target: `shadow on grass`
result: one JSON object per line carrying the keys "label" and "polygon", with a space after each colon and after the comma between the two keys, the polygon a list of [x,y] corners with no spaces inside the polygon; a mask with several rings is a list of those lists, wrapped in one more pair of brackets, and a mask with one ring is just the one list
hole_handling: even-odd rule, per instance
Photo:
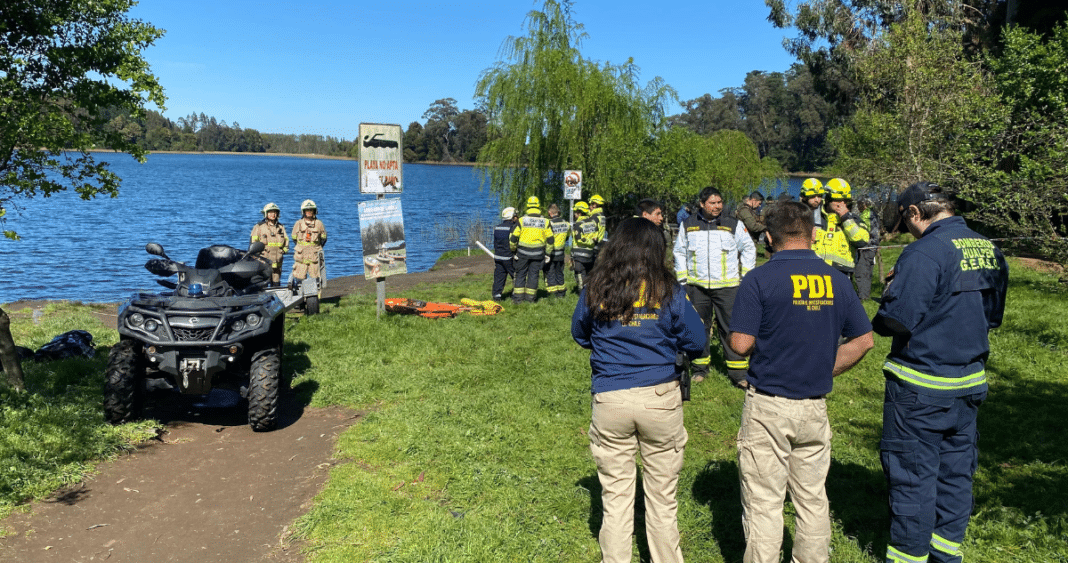
{"label": "shadow on grass", "polygon": [[857,464],[839,462],[832,459],[826,484],[832,518],[841,522],[844,534],[854,540],[862,548],[874,554],[885,553],[888,537],[889,526],[888,497],[883,473]]}
{"label": "shadow on grass", "polygon": [[981,486],[976,488],[976,507],[1014,507],[1028,515],[1041,514],[1049,518],[1068,516],[1068,471],[1064,470],[1065,450],[1068,444],[1063,425],[1068,418],[1068,384],[1046,380],[1035,384],[1026,374],[999,370],[995,363],[986,369],[994,381],[986,401],[979,409],[978,422],[980,434],[979,463],[982,479]]}
{"label": "shadow on grass", "polygon": [[[640,468],[636,481],[634,515],[634,527],[633,534],[635,538],[640,562],[651,562],[651,554],[649,550],[645,522],[644,491]],[[602,489],[597,475],[593,474],[579,480],[576,484],[590,492],[591,503],[588,521],[591,537],[598,538],[603,520]]]}
{"label": "shadow on grass", "polygon": [[692,495],[696,503],[707,507],[712,515],[712,527],[711,532],[719,549],[723,560],[730,563],[741,561],[745,550],[744,534],[741,521],[742,513],[740,497],[740,489],[737,462],[733,461],[711,461],[699,471],[694,480],[692,488]]}

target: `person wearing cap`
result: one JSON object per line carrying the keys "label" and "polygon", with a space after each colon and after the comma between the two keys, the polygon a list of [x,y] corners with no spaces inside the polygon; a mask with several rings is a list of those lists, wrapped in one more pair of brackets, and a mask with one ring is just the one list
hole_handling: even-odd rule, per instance
{"label": "person wearing cap", "polygon": [[[705,325],[707,331],[711,331],[714,318],[726,363],[727,375],[736,387],[744,387],[749,360],[729,348],[728,333],[731,312],[739,284],[743,276],[755,267],[756,249],[743,222],[723,214],[723,200],[720,190],[710,186],[701,191],[698,198],[701,207],[681,225],[673,249],[676,275],[679,282],[685,285],[690,299]],[[706,347],[705,353],[692,362],[693,381],[700,383],[709,372],[710,349]]]}
{"label": "person wearing cap", "polygon": [[876,334],[894,338],[883,368],[885,379],[881,461],[888,484],[891,524],[885,561],[902,562],[960,563],[963,558],[961,547],[973,505],[972,482],[978,459],[977,411],[987,396],[985,365],[990,352],[988,332],[1002,323],[1008,282],[1008,268],[1002,252],[991,241],[968,228],[963,218],[955,216],[953,199],[939,186],[928,181],[910,185],[896,200],[902,224],[918,239],[906,247],[891,270],[873,325]]}
{"label": "person wearing cap", "polygon": [[566,219],[562,218],[558,205],[554,203],[549,206],[549,223],[553,236],[553,246],[549,255],[550,260],[544,265],[543,270],[549,295],[562,299],[566,294],[566,288],[564,276],[564,265],[566,254],[566,246],[570,233],[571,226]]}
{"label": "person wearing cap", "polygon": [[301,204],[302,217],[294,225],[291,236],[297,247],[294,256],[294,264],[291,283],[308,278],[318,278],[320,274],[322,251],[327,239],[327,234],[323,222],[317,218],[317,206],[313,200],[307,199]]}
{"label": "person wearing cap", "polygon": [[825,397],[833,388],[833,378],[853,367],[874,345],[870,321],[848,278],[821,260],[811,249],[814,222],[810,208],[799,202],[776,204],[766,215],[767,235],[775,251],[769,261],[743,277],[730,319],[730,346],[737,354],[751,355],[746,379],[748,383],[737,440],[738,462],[746,546],[743,562],[778,563],[783,536],[783,503],[788,489],[797,514],[792,562],[828,562],[832,532],[825,482],[831,465],[831,434]]}
{"label": "person wearing cap", "polygon": [[526,213],[521,217],[511,233],[509,240],[510,249],[515,252],[517,257],[513,295],[513,302],[518,303],[523,301],[534,302],[536,298],[540,268],[542,264],[548,260],[554,244],[553,232],[547,219],[541,215],[540,201],[535,195],[527,199]]}
{"label": "person wearing cap", "polygon": [[866,245],[857,249],[857,254],[854,273],[858,296],[863,300],[871,299],[871,289],[874,264],[879,244],[881,227],[878,214],[872,207],[872,202],[870,198],[863,198],[857,202],[858,216],[862,226],[870,234]]}
{"label": "person wearing cap", "polygon": [[571,251],[572,265],[575,274],[576,286],[576,291],[581,292],[587,278],[593,267],[596,257],[596,245],[599,240],[599,226],[596,219],[591,216],[588,204],[582,201],[578,201],[573,208],[576,218],[571,227],[572,247]]}
{"label": "person wearing cap", "polygon": [[750,195],[743,199],[742,204],[735,210],[734,217],[744,223],[758,251],[760,247],[757,243],[766,229],[764,221],[759,209],[764,201],[764,196],[758,191],[754,191]]}
{"label": "person wearing cap", "polygon": [[849,210],[852,203],[850,185],[842,178],[834,178],[824,186],[824,201],[817,224],[813,250],[829,264],[852,278],[855,266],[854,255],[855,249],[867,245],[870,235],[861,223],[858,217]]}
{"label": "person wearing cap", "polygon": [[510,248],[509,239],[516,224],[515,207],[506,207],[501,214],[502,222],[494,228],[493,242],[494,262],[495,266],[492,290],[492,300],[501,302],[506,281],[510,276],[513,280],[513,288],[515,284],[514,253]]}
{"label": "person wearing cap", "polygon": [[284,226],[279,222],[280,208],[273,201],[264,206],[262,213],[265,218],[253,226],[251,233],[251,243],[259,242],[265,243],[265,249],[261,255],[271,264],[271,284],[275,286],[280,285],[281,273],[284,255],[289,251],[289,239]]}

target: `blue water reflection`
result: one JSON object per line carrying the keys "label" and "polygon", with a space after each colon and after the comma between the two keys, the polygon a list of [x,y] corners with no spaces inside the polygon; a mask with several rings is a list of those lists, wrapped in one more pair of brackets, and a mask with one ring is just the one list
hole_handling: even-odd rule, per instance
{"label": "blue water reflection", "polygon": [[[0,303],[24,299],[66,299],[93,302],[121,301],[137,290],[159,290],[154,278],[143,266],[149,255],[143,251],[147,242],[160,242],[172,258],[192,263],[199,248],[218,243],[246,248],[252,226],[263,217],[259,209],[272,200],[282,209],[281,220],[290,230],[304,199],[314,199],[330,236],[326,249],[329,277],[363,274],[357,205],[375,196],[359,194],[357,180],[358,165],[356,161],[251,155],[154,154],[143,166],[125,154],[101,154],[123,180],[120,197],[83,201],[70,192],[23,202],[22,214],[9,213],[6,228],[19,231],[22,242],[0,242]],[[469,166],[405,165],[405,191],[402,197],[410,273],[428,270],[443,251],[468,247],[467,225],[478,222],[490,229],[497,221],[498,197],[480,189],[479,174]],[[292,262],[287,259],[285,275]]]}

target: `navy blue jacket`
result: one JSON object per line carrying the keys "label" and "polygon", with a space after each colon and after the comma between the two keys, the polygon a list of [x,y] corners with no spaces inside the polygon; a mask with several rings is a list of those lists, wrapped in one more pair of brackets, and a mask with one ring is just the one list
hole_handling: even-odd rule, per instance
{"label": "navy blue jacket", "polygon": [[606,322],[596,320],[586,304],[587,290],[583,289],[573,315],[571,331],[574,339],[581,347],[591,349],[590,363],[592,371],[592,393],[658,385],[679,378],[675,365],[677,352],[683,351],[692,359],[701,355],[708,341],[708,333],[695,309],[680,286],[676,288],[667,306],[658,308],[637,307],[631,321],[626,327],[617,320]]}
{"label": "navy blue jacket", "polygon": [[494,228],[493,250],[495,260],[512,260],[513,253],[510,248],[509,241],[510,235],[516,224],[511,220],[505,220]]}
{"label": "navy blue jacket", "polygon": [[985,364],[989,354],[988,330],[1001,326],[1008,284],[1008,268],[1002,253],[991,241],[968,228],[963,218],[954,216],[934,222],[919,239],[905,248],[891,272],[892,279],[884,290],[880,307],[873,324],[878,335],[893,336],[892,348],[883,367],[887,377],[894,377],[919,393],[931,396],[958,397],[987,391]]}

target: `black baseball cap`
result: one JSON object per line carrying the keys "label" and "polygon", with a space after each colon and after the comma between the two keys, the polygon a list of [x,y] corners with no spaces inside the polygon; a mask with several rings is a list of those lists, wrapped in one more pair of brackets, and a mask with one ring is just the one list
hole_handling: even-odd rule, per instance
{"label": "black baseball cap", "polygon": [[944,191],[942,187],[932,182],[921,181],[913,184],[908,187],[898,196],[897,201],[899,212],[904,213],[910,206],[919,204],[925,201],[942,200],[946,201],[950,200],[950,195]]}

